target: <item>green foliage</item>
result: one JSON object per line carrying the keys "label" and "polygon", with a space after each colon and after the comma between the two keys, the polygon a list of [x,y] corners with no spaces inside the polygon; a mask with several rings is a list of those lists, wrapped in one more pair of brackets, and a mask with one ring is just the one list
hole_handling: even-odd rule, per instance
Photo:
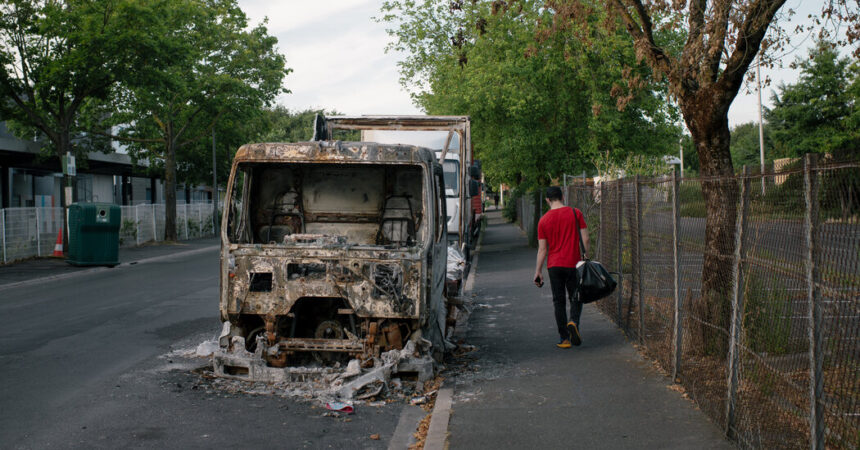
{"label": "green foliage", "polygon": [[652,177],[661,176],[671,172],[672,168],[662,157],[642,155],[629,155],[622,161],[616,161],[607,153],[599,155],[592,160],[598,174],[606,180],[610,180],[638,175],[648,177]]}
{"label": "green foliage", "polygon": [[[737,126],[731,130],[731,142],[730,151],[732,159],[732,164],[736,171],[741,171],[744,165],[747,165],[759,168],[753,172],[759,172],[761,164],[759,138],[759,128],[757,123],[749,122]],[[772,162],[773,157],[771,156],[773,145],[770,135],[770,128],[769,124],[765,124],[764,129],[765,155],[765,164]]]}
{"label": "green foliage", "polygon": [[60,155],[72,150],[83,161],[88,151],[94,149],[108,150],[107,141],[91,134],[81,134],[89,128],[80,116],[93,102],[107,99],[118,82],[126,79],[138,67],[148,62],[147,56],[156,50],[151,40],[146,38],[146,31],[156,19],[156,8],[167,0],[92,0],[69,0],[60,2],[43,0],[15,0],[0,4],[0,76],[0,117],[9,121],[13,132],[21,138],[38,140],[47,145],[43,148],[52,155]]}
{"label": "green foliage", "polygon": [[[201,143],[211,138],[212,130],[217,127],[225,144],[233,145],[260,132],[259,122],[262,108],[269,105],[279,93],[285,92],[281,82],[290,69],[286,69],[284,57],[277,50],[277,39],[268,35],[265,22],[249,29],[247,18],[234,0],[161,0],[165,3],[158,10],[158,21],[146,30],[146,38],[156,43],[157,50],[151,56],[152,64],[138,67],[128,81],[116,89],[113,102],[101,104],[100,109],[93,114],[94,121],[107,117],[102,126],[111,125],[121,127],[117,137],[127,143],[130,156],[137,160],[147,159],[152,167],[162,167],[165,186],[167,240],[175,240],[175,189],[178,173],[189,179],[206,178],[213,168],[199,162],[211,160],[211,150]],[[221,161],[228,161],[233,151],[225,145]]]}
{"label": "green foliage", "polygon": [[189,237],[197,237],[200,233],[200,223],[196,219],[192,218],[186,218],[187,222],[186,227],[187,225],[188,233]]}
{"label": "green foliage", "polygon": [[132,219],[123,219],[121,225],[119,232],[120,237],[119,240],[120,244],[123,244],[126,237],[136,242],[137,238],[138,228],[138,222]]}
{"label": "green foliage", "polygon": [[678,195],[680,203],[680,215],[683,217],[688,217],[703,218],[707,216],[707,210],[705,201],[700,184],[695,181],[690,183],[681,183],[679,187]]}
{"label": "green foliage", "polygon": [[[407,53],[407,59],[400,64],[401,82],[411,91],[416,104],[431,114],[471,115],[476,157],[482,159],[489,184],[503,183],[533,188],[543,186],[564,173],[592,171],[591,158],[608,150],[613,159],[622,160],[629,154],[638,153],[657,155],[666,154],[669,143],[677,141],[676,114],[666,106],[663,87],[642,88],[638,82],[623,86],[616,83],[624,73],[640,81],[650,78],[648,69],[637,63],[633,47],[623,35],[603,32],[595,28],[588,31],[591,46],[560,33],[552,33],[547,28],[552,21],[552,11],[536,0],[517,2],[515,6],[487,1],[466,2],[390,0],[383,3],[381,20],[392,26],[389,32],[396,39],[389,48]],[[535,36],[543,36],[536,46]]]}
{"label": "green foliage", "polygon": [[745,304],[743,322],[746,346],[757,352],[763,352],[774,355],[804,352],[806,339],[792,340],[791,332],[794,313],[792,309],[792,302],[785,287],[775,280],[771,280],[771,284],[767,285],[762,277],[752,270],[748,275],[744,288],[744,294]]}
{"label": "green foliage", "polygon": [[[691,136],[685,134],[680,137],[680,146],[683,147],[683,154],[684,176],[689,177],[696,176],[700,171],[698,154]],[[673,155],[676,153],[669,153]]]}
{"label": "green foliage", "polygon": [[839,159],[847,157],[857,158],[860,147],[860,105],[858,101],[860,97],[860,66],[846,58],[839,58],[838,52],[829,42],[819,41],[809,54],[809,58],[800,58],[796,63],[800,68],[800,75],[797,84],[781,85],[773,96],[774,107],[765,113],[771,127],[775,157],[798,157],[808,153],[831,153]]}
{"label": "green foliage", "polygon": [[[312,140],[314,120],[317,114],[328,116],[341,114],[336,111],[326,111],[319,109],[307,109],[300,111],[292,111],[280,105],[274,108],[265,110],[265,123],[267,131],[260,139],[265,142],[303,142]],[[356,141],[360,140],[360,132],[356,130],[351,130],[343,135],[335,136],[335,139]]]}
{"label": "green foliage", "polygon": [[[284,57],[277,52],[277,39],[269,35],[264,23],[249,30],[246,17],[233,0],[172,1],[160,11],[161,20],[156,28],[150,30],[150,38],[158,40],[160,49],[155,65],[140,68],[133,80],[121,86],[117,93],[117,101],[107,107],[115,108],[109,123],[123,127],[119,136],[128,142],[130,153],[138,159],[160,160],[166,157],[167,146],[173,145],[180,152],[194,143],[211,137],[211,131],[214,126],[228,139],[224,131],[244,123],[258,125],[254,122],[262,119],[260,110],[284,90],[281,85],[283,78],[291,70],[284,67]],[[179,153],[176,158],[181,161],[186,155]]]}
{"label": "green foliage", "polygon": [[512,223],[516,222],[518,218],[517,215],[517,204],[522,194],[517,189],[510,191],[510,195],[505,199],[505,204],[502,213],[503,218]]}

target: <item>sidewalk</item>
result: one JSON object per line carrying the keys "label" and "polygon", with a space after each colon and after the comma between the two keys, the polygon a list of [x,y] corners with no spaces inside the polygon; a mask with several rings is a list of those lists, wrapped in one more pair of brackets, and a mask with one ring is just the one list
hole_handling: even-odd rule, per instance
{"label": "sidewalk", "polygon": [[585,305],[581,322],[583,345],[565,350],[556,348],[557,336],[548,281],[541,290],[532,284],[536,250],[528,248],[526,237],[513,225],[504,223],[499,212],[491,210],[480,253],[475,282],[475,305],[466,341],[479,349],[460,358],[467,361],[445,385],[454,385],[454,398],[448,430],[450,449],[484,448],[667,448],[729,449],[733,446],[725,439],[717,426],[679,393],[670,389],[671,381],[654,370],[652,364],[641,357],[618,329],[592,305]]}
{"label": "sidewalk", "polygon": [[[12,284],[38,280],[101,268],[97,266],[73,266],[67,263],[61,258],[34,258],[6,265],[0,265],[0,288]],[[220,245],[220,237],[213,237],[167,244],[159,242],[137,247],[119,248],[119,258],[120,264],[128,264],[143,260],[189,251],[216,248]]]}

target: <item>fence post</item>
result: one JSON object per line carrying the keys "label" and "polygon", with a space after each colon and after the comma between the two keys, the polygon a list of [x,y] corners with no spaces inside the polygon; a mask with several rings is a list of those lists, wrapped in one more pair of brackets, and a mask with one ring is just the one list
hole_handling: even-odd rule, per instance
{"label": "fence post", "polygon": [[641,346],[644,342],[644,332],[645,328],[644,321],[644,301],[642,281],[642,260],[641,247],[642,229],[641,220],[642,222],[640,175],[635,175],[634,180],[634,189],[635,227],[632,235],[635,240],[633,260],[633,279],[634,285],[631,290],[631,296],[633,295],[634,289],[639,301],[638,305],[639,313],[639,321],[638,340]]}
{"label": "fence post", "polygon": [[596,260],[608,261],[603,257],[603,253],[605,246],[603,242],[606,234],[602,228],[607,224],[604,217],[604,204],[607,200],[605,194],[605,181],[601,181],[599,189],[600,196],[599,213],[599,219],[600,225],[598,228],[599,232],[597,246],[597,251],[593,257]]}
{"label": "fence post", "polygon": [[673,287],[674,302],[673,345],[673,356],[672,379],[679,383],[679,376],[681,372],[682,346],[682,320],[683,316],[681,296],[680,277],[680,235],[679,231],[680,219],[680,202],[679,198],[680,182],[677,166],[672,171],[672,191],[673,201],[672,205],[673,219],[673,270],[674,274]]}
{"label": "fence post", "polygon": [[735,438],[736,434],[734,430],[737,412],[737,395],[740,355],[739,347],[744,307],[743,287],[744,283],[744,268],[746,256],[745,239],[749,206],[749,197],[750,181],[748,177],[749,171],[748,165],[744,165],[741,180],[740,203],[740,210],[736,220],[735,241],[735,246],[732,269],[732,294],[729,357],[729,363],[727,387],[726,420],[726,435],[730,438]]}
{"label": "fence post", "polygon": [[39,208],[35,206],[36,229],[37,251],[37,256],[41,256],[41,227],[39,213]]}
{"label": "fence post", "polygon": [[151,204],[152,229],[153,233],[153,242],[157,242],[158,240],[157,232],[156,219],[156,204],[152,203],[154,204]]}
{"label": "fence post", "polygon": [[616,226],[616,256],[618,275],[618,288],[616,297],[617,309],[617,322],[619,327],[623,327],[623,316],[622,312],[623,308],[623,256],[622,252],[623,248],[623,223],[622,225],[623,216],[622,212],[623,206],[623,181],[620,177],[616,182],[617,188]]}
{"label": "fence post", "polygon": [[198,231],[199,235],[196,237],[200,238],[204,235],[203,231],[202,212],[202,208],[200,203],[199,202],[196,206],[196,207],[198,214]]}
{"label": "fence post", "polygon": [[185,225],[185,240],[189,240],[188,231],[188,203],[184,203],[184,215],[183,217]]}
{"label": "fence post", "polygon": [[3,260],[4,264],[7,263],[6,235],[6,228],[5,224],[6,222],[5,213],[5,209],[0,209],[0,227],[2,227],[2,234],[3,256]]}
{"label": "fence post", "polygon": [[138,217],[138,206],[134,206],[134,217],[136,229],[136,245],[140,246],[140,223]]}
{"label": "fence post", "polygon": [[823,362],[823,349],[820,277],[818,266],[819,248],[818,235],[819,207],[818,194],[819,186],[816,172],[814,171],[818,159],[816,154],[806,154],[804,160],[804,177],[805,209],[804,231],[807,250],[805,256],[805,273],[807,292],[809,323],[808,329],[809,343],[810,373],[810,441],[812,450],[825,449],[823,408],[819,401],[823,391],[823,380],[822,376]]}

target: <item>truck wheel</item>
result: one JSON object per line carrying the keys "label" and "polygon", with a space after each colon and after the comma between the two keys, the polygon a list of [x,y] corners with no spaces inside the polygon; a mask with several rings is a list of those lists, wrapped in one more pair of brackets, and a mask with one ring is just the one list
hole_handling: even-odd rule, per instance
{"label": "truck wheel", "polygon": [[[318,325],[313,336],[318,339],[345,339],[345,334],[343,325],[339,322],[335,320],[325,320]],[[334,352],[312,352],[314,359],[321,364],[331,364],[342,360],[345,354]]]}

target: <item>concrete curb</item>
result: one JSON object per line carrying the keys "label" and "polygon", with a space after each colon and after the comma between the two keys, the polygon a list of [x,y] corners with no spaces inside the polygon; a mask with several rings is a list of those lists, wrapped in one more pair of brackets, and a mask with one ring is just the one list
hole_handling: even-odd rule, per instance
{"label": "concrete curb", "polygon": [[425,417],[426,413],[419,406],[406,405],[401,413],[400,418],[387,448],[390,450],[399,450],[406,449],[415,442],[413,435],[415,433],[416,425]]}
{"label": "concrete curb", "polygon": [[221,248],[220,245],[214,245],[197,249],[142,259],[140,260],[121,263],[112,268],[104,267],[96,267],[68,273],[9,283],[0,285],[0,291],[19,287],[23,287],[58,280],[68,279],[90,274],[112,270],[119,268],[140,264],[144,264],[188,256]]}
{"label": "concrete curb", "polygon": [[453,397],[453,388],[441,388],[438,392],[426,438],[424,448],[426,450],[444,450],[446,446],[447,437]]}
{"label": "concrete curb", "polygon": [[[449,388],[440,387],[432,413],[431,420],[425,442],[424,449],[444,450],[447,445],[448,429],[453,401],[453,387]],[[474,252],[472,266],[469,277],[463,288],[462,296],[465,298],[474,289],[474,281],[477,275],[478,262],[479,258],[487,222],[485,221]]]}

